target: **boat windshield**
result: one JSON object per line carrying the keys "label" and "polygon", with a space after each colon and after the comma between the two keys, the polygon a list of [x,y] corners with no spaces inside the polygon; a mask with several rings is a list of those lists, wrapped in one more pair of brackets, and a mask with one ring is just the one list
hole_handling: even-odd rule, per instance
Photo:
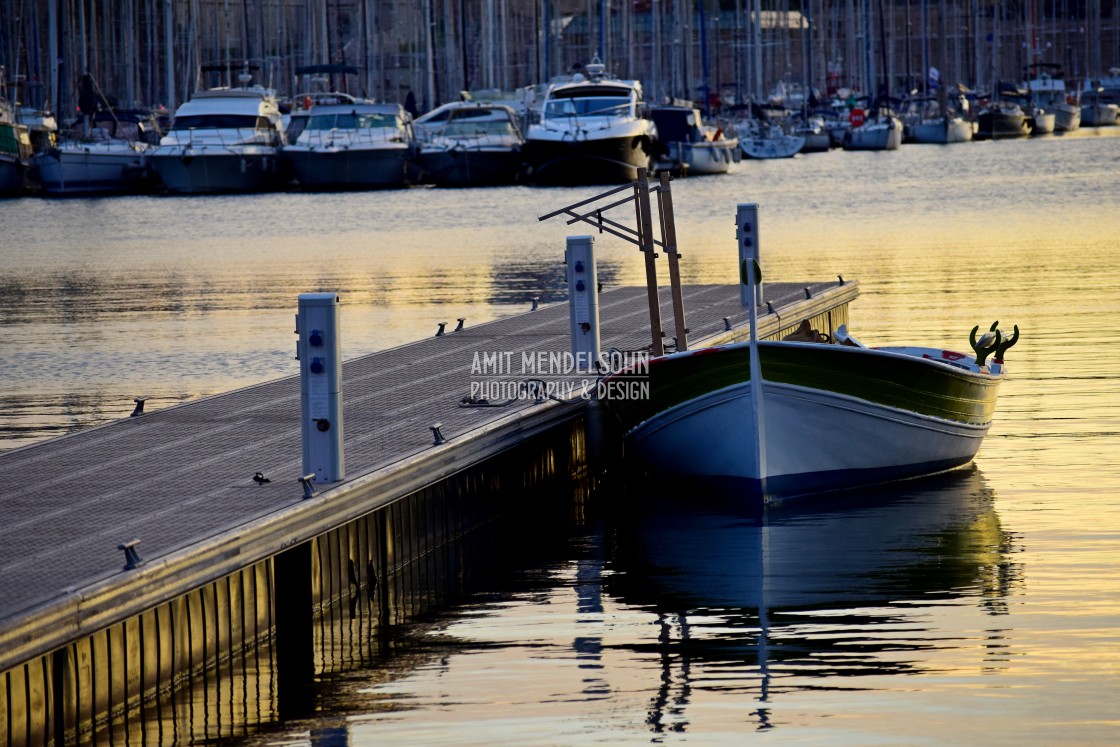
{"label": "boat windshield", "polygon": [[350,113],[326,114],[319,114],[311,116],[305,129],[309,131],[328,131],[333,129],[346,130],[381,129],[398,129],[403,125],[397,116],[389,114],[377,114],[349,112]]}
{"label": "boat windshield", "polygon": [[271,129],[271,124],[267,118],[253,115],[227,114],[207,114],[203,115],[188,115],[175,117],[171,131],[181,131],[203,129]]}
{"label": "boat windshield", "polygon": [[457,118],[438,130],[439,134],[449,136],[505,136],[514,134],[512,123],[508,121],[479,121],[461,120]]}
{"label": "boat windshield", "polygon": [[570,98],[552,99],[546,104],[545,116],[550,118],[563,117],[596,116],[607,116],[625,114],[629,113],[630,101],[628,97],[594,97],[592,98]]}

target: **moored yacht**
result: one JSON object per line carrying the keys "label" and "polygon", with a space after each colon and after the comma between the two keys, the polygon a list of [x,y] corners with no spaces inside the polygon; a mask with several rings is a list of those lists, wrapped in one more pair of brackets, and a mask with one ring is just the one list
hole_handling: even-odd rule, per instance
{"label": "moored yacht", "polygon": [[903,137],[903,126],[900,119],[888,110],[873,114],[857,125],[856,120],[845,134],[842,146],[844,150],[896,150],[901,146]]}
{"label": "moored yacht", "polygon": [[541,109],[536,114],[540,119],[529,126],[526,137],[525,156],[531,170],[531,178],[538,183],[563,184],[618,183],[636,180],[638,168],[648,168],[656,139],[656,128],[642,109],[642,90],[639,82],[618,80],[608,76],[602,63],[596,60],[585,67],[586,75],[577,73],[571,80],[555,83],[549,87]]}
{"label": "moored yacht", "polygon": [[509,184],[519,181],[526,172],[522,152],[524,141],[515,111],[511,107],[500,104],[461,101],[443,105],[416,120],[414,128],[419,144],[423,180],[439,186],[483,186]]}
{"label": "moored yacht", "polygon": [[917,98],[909,100],[909,108],[906,114],[905,127],[907,141],[922,144],[948,144],[971,141],[974,130],[973,123],[962,116],[961,111],[968,105],[963,96],[958,98],[957,107],[949,106],[948,95],[942,94],[937,97]]}
{"label": "moored yacht", "polygon": [[664,106],[652,108],[651,114],[657,129],[659,141],[666,153],[665,157],[670,169],[689,174],[719,174],[728,172],[732,163],[740,161],[739,142],[737,137],[727,135],[722,128],[705,124],[698,109],[685,106]]}
{"label": "moored yacht", "polygon": [[[148,163],[158,177],[165,191],[172,193],[213,193],[261,191],[281,186],[284,181],[279,156],[284,139],[284,132],[277,100],[271,90],[258,86],[246,87],[220,88],[199,92],[176,110],[170,130],[148,154]],[[247,84],[246,76],[242,76],[242,83]]]}
{"label": "moored yacht", "polygon": [[299,186],[305,189],[358,189],[403,187],[417,180],[419,173],[416,157],[416,148],[407,112],[398,104],[381,104],[337,92],[304,97],[310,99],[305,121],[294,140],[283,148],[284,159],[290,164]]}
{"label": "moored yacht", "polygon": [[85,127],[85,131],[60,139],[57,145],[36,153],[32,159],[32,166],[44,193],[51,195],[124,193],[144,191],[154,186],[146,165],[146,154],[159,139],[158,124],[149,112],[105,110],[93,117],[93,127]]}

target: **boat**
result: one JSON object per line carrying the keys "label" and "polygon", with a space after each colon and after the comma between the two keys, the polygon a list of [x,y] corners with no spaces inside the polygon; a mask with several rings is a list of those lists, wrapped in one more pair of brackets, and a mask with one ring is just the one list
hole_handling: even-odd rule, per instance
{"label": "boat", "polygon": [[731,164],[740,161],[738,137],[727,135],[723,128],[705,124],[699,109],[687,106],[660,106],[651,108],[651,116],[657,129],[659,143],[664,154],[661,160],[667,164],[657,170],[665,168],[685,174],[721,174],[729,172]]}
{"label": "boat", "polygon": [[822,116],[810,114],[808,117],[804,117],[796,121],[790,134],[804,139],[804,143],[799,151],[801,153],[809,153],[828,152],[832,147],[832,138],[825,120]]}
{"label": "boat", "polygon": [[744,155],[749,158],[758,159],[768,159],[791,158],[801,151],[805,143],[805,137],[787,134],[776,124],[766,119],[753,118],[742,125],[746,131],[740,130],[740,146]]}
{"label": "boat", "polygon": [[285,138],[277,99],[271,90],[258,86],[248,86],[249,75],[241,75],[241,87],[218,88],[197,92],[176,110],[170,129],[147,155],[147,161],[166,192],[176,194],[196,194],[264,191],[282,186],[287,181],[280,164],[280,150]]}
{"label": "boat", "polygon": [[137,193],[153,189],[155,184],[146,164],[147,153],[159,138],[158,123],[150,112],[127,110],[111,110],[98,111],[91,119],[92,126],[73,133],[32,157],[31,164],[42,191],[50,195]]}
{"label": "boat", "polygon": [[644,367],[623,369],[607,378],[607,387],[625,387],[637,381],[648,382],[649,398],[605,401],[623,432],[626,449],[653,473],[694,479],[733,480],[752,497],[765,501],[864,486],[950,470],[971,462],[991,424],[999,388],[1005,376],[1004,354],[1018,339],[1018,329],[1006,340],[995,326],[977,342],[974,328],[971,338],[975,356],[927,345],[868,348],[851,338],[844,326],[825,336],[803,322],[796,332],[780,340],[755,340],[753,308],[751,341],[652,357]]}
{"label": "boat", "polygon": [[981,108],[977,115],[978,126],[975,135],[975,139],[1003,139],[1025,137],[1031,134],[1031,123],[1020,105],[1012,101],[1004,99],[996,99]]}
{"label": "boat", "polygon": [[318,190],[392,188],[404,187],[419,180],[420,171],[417,159],[417,147],[411,129],[409,117],[400,104],[382,104],[337,92],[296,97],[304,103],[303,112],[293,115],[293,138],[282,150],[282,155],[301,189]]}
{"label": "boat", "polygon": [[871,150],[875,151],[888,150],[896,150],[901,146],[903,137],[903,125],[900,119],[889,112],[882,112],[867,117],[858,125],[854,122],[845,133],[842,148],[846,150]]}
{"label": "boat", "polygon": [[1083,126],[1090,127],[1115,126],[1120,122],[1120,105],[1114,102],[1109,93],[1102,86],[1081,92],[1081,122]]}
{"label": "boat", "polygon": [[1026,84],[1026,89],[1031,100],[1045,111],[1054,114],[1054,132],[1071,132],[1080,128],[1082,116],[1080,104],[1071,100],[1062,77],[1061,67],[1057,64],[1043,63],[1035,63],[1027,68],[1029,74]]}
{"label": "boat", "polygon": [[960,113],[967,105],[967,100],[958,95],[956,107],[950,106],[947,91],[939,91],[936,97],[920,97],[909,99],[904,124],[904,139],[908,142],[923,144],[948,144],[971,141],[973,137],[974,128],[972,122],[964,118]]}
{"label": "boat", "polygon": [[440,186],[487,186],[512,184],[521,180],[526,170],[522,155],[524,140],[515,110],[506,105],[465,101],[445,104],[414,121],[413,126],[419,145],[419,159],[424,181]]}
{"label": "boat", "polygon": [[914,143],[924,143],[949,144],[970,141],[973,137],[973,124],[959,116],[946,115],[924,118],[912,125],[912,137]]}
{"label": "boat", "polygon": [[1054,133],[1056,128],[1056,114],[1037,105],[1027,105],[1026,111],[1031,135],[1036,136]]}
{"label": "boat", "polygon": [[0,195],[16,195],[23,194],[31,187],[30,172],[30,160],[32,156],[32,145],[29,131],[26,126],[16,121],[15,108],[4,98],[0,98]]}
{"label": "boat", "polygon": [[637,179],[638,168],[649,168],[657,137],[656,127],[643,110],[641,83],[633,80],[620,80],[609,76],[603,64],[596,58],[579,73],[550,85],[540,108],[535,110],[527,130],[524,153],[532,181],[541,184],[567,185],[632,182]]}

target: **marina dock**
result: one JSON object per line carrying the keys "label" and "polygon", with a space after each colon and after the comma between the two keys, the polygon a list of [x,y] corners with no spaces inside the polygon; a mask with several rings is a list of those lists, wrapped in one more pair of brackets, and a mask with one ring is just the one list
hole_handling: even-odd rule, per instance
{"label": "marina dock", "polygon": [[[301,480],[300,379],[293,376],[118,421],[0,455],[4,523],[0,529],[0,695],[0,736],[6,745],[64,743],[139,709],[267,640],[274,649],[282,707],[288,691],[324,668],[311,650],[312,618],[365,592],[385,620],[400,618],[397,575],[417,573],[417,562],[482,520],[470,502],[498,485],[530,486],[542,480],[586,475],[590,448],[586,415],[594,400],[579,383],[597,379],[590,373],[525,370],[522,361],[570,350],[568,304],[558,303],[485,324],[449,323],[439,336],[346,361],[343,366],[346,475],[327,485]],[[767,283],[758,313],[760,338],[779,338],[808,318],[818,329],[831,330],[848,321],[847,306],[858,294],[858,281]],[[749,325],[737,285],[684,286],[690,349],[746,339]],[[603,351],[645,351],[650,343],[647,289],[626,287],[598,293]],[[499,372],[525,395],[500,402],[472,396],[472,384],[491,377],[478,369],[479,356],[509,355],[515,370]],[[658,291],[666,331],[671,329],[674,303],[669,288]]]}

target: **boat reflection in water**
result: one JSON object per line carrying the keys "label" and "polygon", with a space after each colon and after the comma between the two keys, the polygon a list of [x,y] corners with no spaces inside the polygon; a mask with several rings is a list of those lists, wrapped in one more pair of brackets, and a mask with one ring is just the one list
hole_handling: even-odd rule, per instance
{"label": "boat reflection in water", "polygon": [[[704,692],[744,691],[761,704],[756,714],[758,728],[771,728],[768,704],[783,692],[857,687],[850,677],[918,673],[931,670],[933,653],[961,645],[959,634],[930,627],[929,607],[976,602],[981,616],[1006,614],[1006,597],[1019,572],[1009,559],[1013,544],[993,509],[993,495],[976,468],[900,484],[889,490],[851,494],[844,503],[808,499],[772,504],[751,515],[729,513],[714,505],[703,507],[659,500],[656,507],[634,512],[619,522],[613,573],[603,578],[604,592],[634,606],[653,607],[660,628],[656,643],[636,644],[643,652],[660,656],[663,682],[650,708],[649,724],[656,732],[687,724],[687,703]],[[1004,643],[990,639],[979,655],[997,661],[1006,655]]]}

